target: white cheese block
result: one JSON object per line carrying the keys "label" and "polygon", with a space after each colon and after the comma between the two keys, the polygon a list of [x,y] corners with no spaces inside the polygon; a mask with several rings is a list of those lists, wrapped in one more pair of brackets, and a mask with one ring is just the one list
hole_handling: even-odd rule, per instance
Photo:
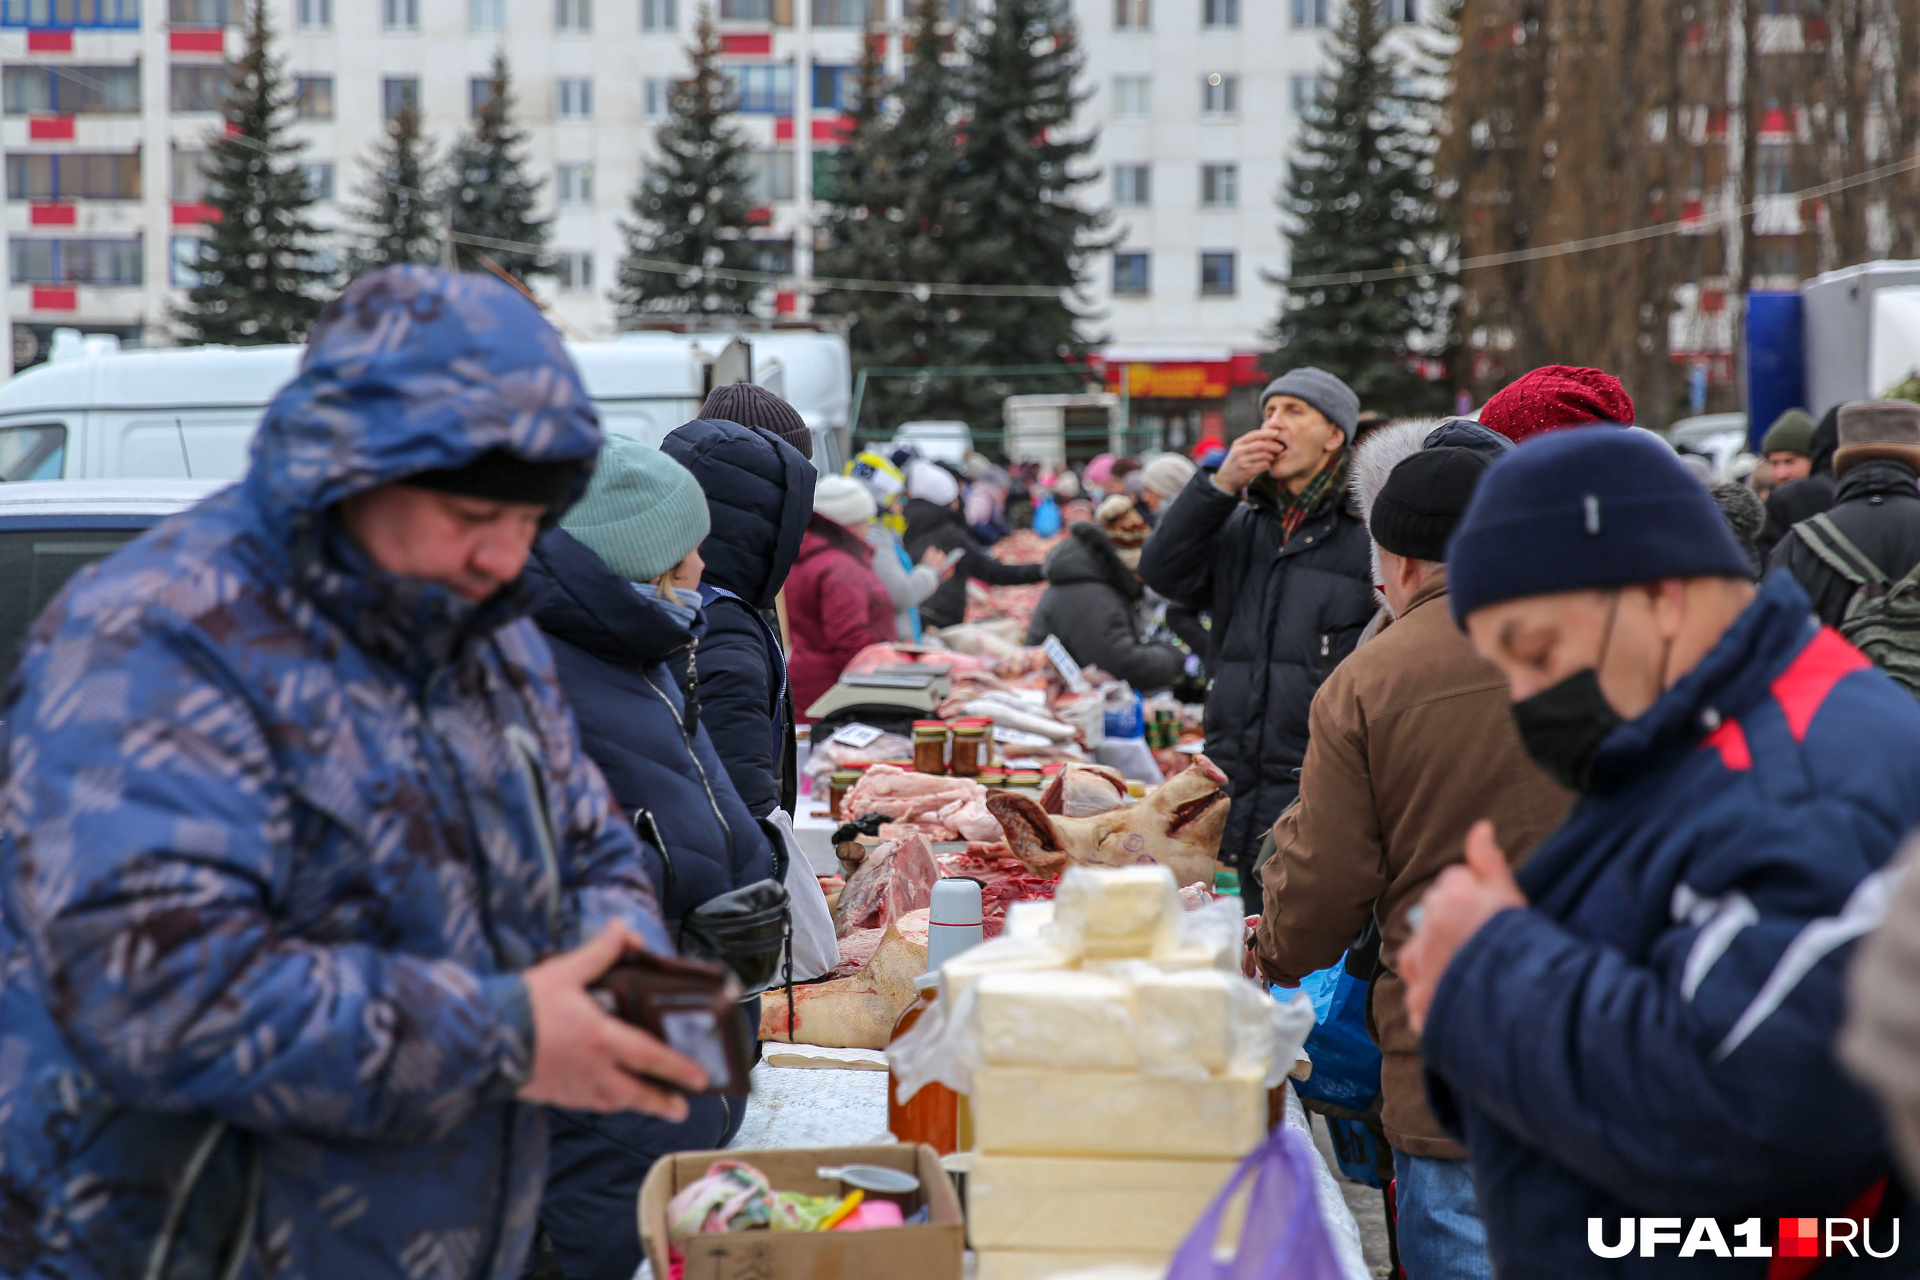
{"label": "white cheese block", "polygon": [[986,1153],[1126,1156],[1207,1159],[1236,1159],[1255,1149],[1267,1136],[1268,1103],[1264,1080],[1258,1075],[1229,1075],[1203,1078],[1132,1073],[986,1067],[974,1070],[969,1098],[975,1148]]}
{"label": "white cheese block", "polygon": [[1073,961],[1067,953],[1038,938],[1023,938],[1011,943],[1003,938],[988,944],[974,947],[950,958],[940,968],[940,998],[952,1004],[979,979],[987,974],[1066,969]]}
{"label": "white cheese block", "polygon": [[1227,1071],[1232,1055],[1235,984],[1245,984],[1244,978],[1208,969],[1139,978],[1133,987],[1139,1031],[1138,1042],[1143,1064],[1151,1068],[1200,1067],[1211,1073]]}
{"label": "white cheese block", "polygon": [[1149,955],[1170,945],[1180,909],[1172,871],[1156,864],[1117,868],[1068,867],[1055,896],[1055,931],[1078,941],[1082,954],[1091,959]]}
{"label": "white cheese block", "polygon": [[969,1239],[977,1250],[1062,1250],[1140,1252],[1170,1257],[1238,1167],[1238,1161],[1091,1159],[1087,1158],[1002,1156],[978,1154],[967,1183]]}
{"label": "white cheese block", "polygon": [[991,1250],[976,1252],[976,1280],[1077,1280],[1092,1273],[1104,1280],[1155,1280],[1164,1275],[1168,1258],[1157,1254],[1137,1253]]}
{"label": "white cheese block", "polygon": [[981,1061],[991,1066],[1021,1066],[1124,1071],[1139,1065],[1127,986],[1109,977],[1076,971],[1056,970],[989,974],[980,978],[974,988],[974,1029]]}

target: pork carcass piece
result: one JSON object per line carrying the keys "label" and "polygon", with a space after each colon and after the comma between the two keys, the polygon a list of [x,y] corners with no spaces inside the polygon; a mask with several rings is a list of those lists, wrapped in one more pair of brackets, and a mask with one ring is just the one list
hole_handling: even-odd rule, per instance
{"label": "pork carcass piece", "polygon": [[794,987],[791,1021],[786,989],[770,989],[761,996],[760,1039],[838,1048],[885,1049],[900,1015],[919,998],[913,981],[926,971],[928,915],[923,909],[888,925],[866,963],[853,976]]}
{"label": "pork carcass piece", "polygon": [[1118,770],[1108,766],[1073,762],[1067,764],[1056,773],[1041,795],[1040,806],[1047,814],[1074,817],[1089,817],[1119,808],[1126,803],[1128,792],[1125,777]]}
{"label": "pork carcass piece", "polygon": [[1131,805],[1085,819],[1048,815],[1035,801],[1006,792],[993,792],[987,807],[1001,823],[1012,855],[1038,874],[1059,873],[1069,862],[1108,867],[1157,862],[1171,869],[1178,885],[1211,884],[1229,805],[1225,775],[1203,755],[1195,755],[1192,767],[1157,788],[1149,797]]}
{"label": "pork carcass piece", "polygon": [[843,799],[842,813],[854,819],[878,812],[895,821],[935,824],[956,830],[967,840],[992,840],[1000,838],[999,826],[984,809],[985,789],[973,779],[916,773],[893,765],[872,765]]}
{"label": "pork carcass piece", "polygon": [[903,839],[885,842],[869,850],[847,881],[837,901],[834,913],[837,936],[844,937],[855,930],[880,927],[929,905],[932,885],[942,875],[926,841],[916,834]]}

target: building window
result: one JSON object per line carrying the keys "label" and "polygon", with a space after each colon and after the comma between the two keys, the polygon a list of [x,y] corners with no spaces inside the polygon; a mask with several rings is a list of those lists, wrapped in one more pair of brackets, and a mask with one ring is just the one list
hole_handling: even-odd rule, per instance
{"label": "building window", "polygon": [[174,203],[200,203],[205,200],[208,184],[204,168],[205,152],[174,150],[171,155],[170,196]]}
{"label": "building window", "polygon": [[1240,0],[1204,0],[1203,15],[1203,26],[1212,29],[1226,29],[1238,27],[1240,19]]}
{"label": "building window", "polygon": [[833,148],[817,146],[811,152],[811,193],[815,200],[836,200],[841,190],[840,163],[843,152]]}
{"label": "building window", "polygon": [[1758,146],[1754,191],[1755,195],[1786,195],[1794,193],[1792,162],[1793,147],[1773,144]]}
{"label": "building window", "polygon": [[1237,164],[1208,164],[1201,167],[1201,201],[1203,205],[1213,207],[1227,207],[1237,204]]}
{"label": "building window", "polygon": [[556,274],[558,287],[561,292],[573,293],[588,292],[594,288],[593,255],[588,252],[561,252],[556,255]]}
{"label": "building window", "polygon": [[1753,275],[1760,278],[1781,279],[1797,279],[1799,275],[1798,266],[1797,245],[1790,239],[1757,242],[1754,252]]}
{"label": "building window", "polygon": [[86,284],[104,286],[137,286],[143,283],[142,241],[137,237],[130,239],[49,239],[13,237],[10,241],[11,280],[18,284]]}
{"label": "building window", "polygon": [[1128,252],[1116,252],[1113,256],[1113,285],[1112,292],[1116,295],[1147,295],[1150,291],[1150,253],[1132,251]]}
{"label": "building window", "polygon": [[813,66],[813,107],[818,110],[845,112],[854,110],[857,105],[859,75],[857,67],[822,65]]}
{"label": "building window", "polygon": [[6,66],[3,75],[4,111],[9,115],[40,113],[75,114],[137,113],[140,108],[139,68],[135,66]]}
{"label": "building window", "polygon": [[662,77],[649,77],[643,81],[643,105],[646,118],[653,120],[665,119],[669,113],[671,88],[673,83],[670,79]]}
{"label": "building window", "polygon": [[320,29],[332,27],[332,0],[298,0],[296,8],[296,24],[299,28],[310,29]]}
{"label": "building window", "polygon": [[0,0],[0,26],[13,27],[139,28],[140,20],[139,0]]}
{"label": "building window", "polygon": [[557,203],[563,207],[578,207],[591,206],[593,202],[593,164],[561,164],[556,167],[555,193]]}
{"label": "building window", "polygon": [[1205,77],[1202,86],[1202,109],[1204,114],[1217,116],[1236,114],[1239,106],[1238,77],[1215,72]]}
{"label": "building window", "polygon": [[789,115],[793,110],[793,68],[791,64],[741,64],[724,67],[724,71],[734,85],[734,110],[744,113]]}
{"label": "building window", "polygon": [[641,28],[648,31],[673,30],[677,29],[677,0],[642,0],[641,13]]}
{"label": "building window", "polygon": [[308,196],[315,201],[332,201],[335,196],[335,165],[329,162],[300,163],[299,169],[305,182]]}
{"label": "building window", "polygon": [[1115,26],[1119,29],[1145,30],[1151,27],[1151,0],[1114,0],[1115,8]]}
{"label": "building window", "polygon": [[194,288],[200,283],[199,263],[202,239],[194,235],[178,235],[171,238],[170,282],[176,288]]}
{"label": "building window", "polygon": [[556,80],[555,106],[556,114],[561,119],[581,120],[590,119],[593,113],[592,94],[592,81],[587,78],[562,77]]}
{"label": "building window", "polygon": [[[169,22],[174,25],[209,26],[224,26],[234,21],[234,5],[228,0],[169,0]],[[70,7],[65,3],[55,6],[59,8]]]}
{"label": "building window", "polygon": [[1387,21],[1391,24],[1416,24],[1419,20],[1418,0],[1386,0],[1385,10]]}
{"label": "building window", "polygon": [[1329,25],[1328,16],[1329,0],[1292,0],[1292,25],[1297,28],[1323,28]]}
{"label": "building window", "polygon": [[875,22],[884,21],[884,6],[882,0],[812,0],[812,21],[817,26],[862,26],[871,21]]}
{"label": "building window", "polygon": [[505,17],[505,0],[469,0],[469,28],[475,32],[499,31],[503,30]]}
{"label": "building window", "polygon": [[383,26],[389,30],[412,30],[418,28],[418,0],[381,0]]}
{"label": "building window", "polygon": [[329,76],[296,77],[294,103],[297,119],[328,120],[334,118],[333,78]]}
{"label": "building window", "polygon": [[563,33],[585,34],[592,30],[591,0],[555,0],[555,31]]}
{"label": "building window", "polygon": [[14,154],[6,156],[8,195],[9,200],[88,199],[97,200],[136,200],[141,197],[140,152],[121,153]]}
{"label": "building window", "polygon": [[1151,78],[1144,76],[1125,76],[1114,79],[1114,115],[1121,117],[1143,117],[1151,114]]}
{"label": "building window", "polygon": [[493,89],[493,82],[490,76],[478,76],[469,78],[469,117],[478,117],[482,110],[492,101]]}
{"label": "building window", "polygon": [[1316,107],[1328,101],[1332,93],[1332,81],[1330,77],[1314,75],[1296,75],[1291,78],[1291,100],[1295,116],[1305,116]]}
{"label": "building window", "polygon": [[1236,253],[1229,251],[1203,252],[1200,256],[1200,293],[1204,296],[1233,296],[1236,292]]}
{"label": "building window", "polygon": [[388,77],[381,81],[383,118],[391,121],[403,111],[411,112],[417,116],[419,111],[419,81],[417,77]]}
{"label": "building window", "polygon": [[223,66],[175,65],[170,68],[170,104],[173,112],[217,112],[223,110],[229,83],[228,70]]}
{"label": "building window", "polygon": [[793,150],[767,150],[751,152],[747,157],[746,166],[749,177],[749,198],[756,207],[763,207],[777,201],[791,201],[795,194],[795,177],[794,154]]}
{"label": "building window", "polygon": [[769,22],[773,20],[773,0],[720,0],[719,17],[724,21]]}
{"label": "building window", "polygon": [[1145,206],[1151,203],[1151,166],[1142,165],[1119,165],[1114,168],[1115,188],[1115,204],[1122,206]]}

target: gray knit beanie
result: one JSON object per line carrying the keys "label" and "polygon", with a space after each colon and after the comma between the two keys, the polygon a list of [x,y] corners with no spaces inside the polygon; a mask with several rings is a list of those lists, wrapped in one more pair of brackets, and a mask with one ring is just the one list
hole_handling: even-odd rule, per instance
{"label": "gray knit beanie", "polygon": [[598,555],[610,570],[631,582],[651,582],[671,570],[706,538],[711,525],[706,497],[690,471],[663,452],[628,436],[608,435],[586,494],[564,515],[560,526]]}
{"label": "gray knit beanie", "polygon": [[1288,372],[1270,382],[1261,394],[1259,402],[1263,413],[1268,400],[1277,395],[1293,396],[1311,405],[1342,431],[1348,445],[1352,445],[1360,412],[1359,398],[1349,386],[1335,375],[1313,367],[1301,367]]}

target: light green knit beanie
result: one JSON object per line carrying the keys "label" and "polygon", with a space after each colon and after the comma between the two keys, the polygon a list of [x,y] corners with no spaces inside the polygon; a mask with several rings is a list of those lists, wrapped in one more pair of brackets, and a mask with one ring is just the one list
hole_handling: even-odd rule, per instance
{"label": "light green knit beanie", "polygon": [[586,494],[565,514],[560,526],[599,556],[612,571],[632,582],[651,582],[671,570],[705,539],[711,526],[706,497],[690,471],[658,449],[628,437],[609,434],[602,449]]}

